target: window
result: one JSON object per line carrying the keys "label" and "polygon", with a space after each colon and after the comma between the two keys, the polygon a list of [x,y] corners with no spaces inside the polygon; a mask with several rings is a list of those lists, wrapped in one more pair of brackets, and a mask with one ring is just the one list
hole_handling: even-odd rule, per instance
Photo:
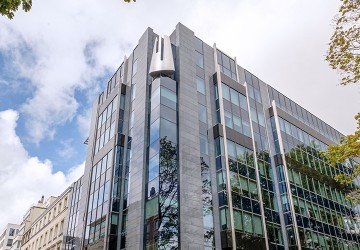
{"label": "window", "polygon": [[196,55],[195,54],[196,58],[195,57],[196,61],[196,65],[202,68],[204,68],[203,57],[203,55],[197,51],[195,51]]}
{"label": "window", "polygon": [[204,154],[208,155],[208,144],[207,137],[204,135],[200,135],[200,152]]}
{"label": "window", "polygon": [[58,237],[57,236],[58,230],[58,224],[56,224],[54,232],[54,238]]}
{"label": "window", "polygon": [[7,245],[5,246],[12,246],[13,240],[14,239],[8,239],[7,241]]}
{"label": "window", "polygon": [[157,155],[155,156],[149,160],[148,177],[148,179],[149,181],[154,179],[155,178],[159,175],[159,155]]}
{"label": "window", "polygon": [[198,106],[198,113],[199,121],[204,122],[202,123],[207,123],[207,118],[206,107],[200,104]]}
{"label": "window", "polygon": [[11,228],[9,230],[9,236],[14,236],[15,232],[15,229]]}
{"label": "window", "polygon": [[161,104],[162,104],[172,109],[176,110],[177,102],[177,98],[176,94],[172,91],[166,88],[162,87],[161,88]]}
{"label": "window", "polygon": [[229,88],[227,85],[223,84],[222,85],[222,92],[223,98],[229,101],[230,101],[230,97]]}
{"label": "window", "polygon": [[132,75],[133,77],[137,72],[137,66],[138,60],[137,59],[133,62]]}
{"label": "window", "polygon": [[244,132],[242,130],[241,119],[238,117],[234,115],[233,116],[234,129],[238,132],[240,133]]}
{"label": "window", "polygon": [[243,218],[244,228],[245,232],[252,233],[253,233],[252,217],[251,214],[245,213],[243,213]]}
{"label": "window", "polygon": [[227,127],[233,128],[232,118],[232,114],[229,112],[225,110],[224,112],[225,124]]}
{"label": "window", "polygon": [[46,231],[44,239],[44,245],[46,245],[48,240],[48,234]]}
{"label": "window", "polygon": [[242,216],[240,211],[234,210],[234,217],[235,229],[238,230],[243,230],[242,221]]}
{"label": "window", "polygon": [[166,137],[168,141],[169,140],[173,142],[177,143],[177,128],[176,124],[169,121],[165,119],[161,118],[160,131],[160,137],[162,138]]}
{"label": "window", "polygon": [[159,133],[160,119],[157,119],[156,121],[151,124],[150,129],[150,141],[149,143],[151,144],[156,140],[159,138]]}
{"label": "window", "polygon": [[236,90],[230,89],[231,101],[234,105],[240,106],[239,99],[239,97],[238,92],[234,91]]}
{"label": "window", "polygon": [[53,228],[50,229],[49,238],[49,242],[53,241],[52,240],[53,230]]}
{"label": "window", "polygon": [[197,87],[197,91],[205,95],[206,94],[205,89],[205,84],[204,79],[203,79],[199,77],[196,78]]}

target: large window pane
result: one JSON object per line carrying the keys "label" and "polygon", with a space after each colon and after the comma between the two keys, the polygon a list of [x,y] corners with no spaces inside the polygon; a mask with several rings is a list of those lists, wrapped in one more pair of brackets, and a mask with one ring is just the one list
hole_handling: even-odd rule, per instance
{"label": "large window pane", "polygon": [[158,88],[152,92],[151,101],[151,110],[152,110],[160,104],[160,87]]}
{"label": "large window pane", "polygon": [[234,219],[235,229],[238,230],[243,230],[243,225],[241,224],[243,224],[242,220],[242,216],[240,211],[234,210]]}
{"label": "large window pane", "polygon": [[240,106],[238,92],[237,92],[231,88],[230,87],[231,102],[236,105],[239,106]]}
{"label": "large window pane", "polygon": [[176,93],[166,88],[162,87],[161,88],[161,103],[175,110],[176,110],[177,98]]}
{"label": "large window pane", "polygon": [[261,217],[253,215],[253,221],[254,229],[254,233],[259,235],[263,235],[262,227],[261,218]]}
{"label": "large window pane", "polygon": [[250,125],[249,122],[248,122],[244,120],[242,120],[243,130],[243,132],[246,136],[251,137]]}
{"label": "large window pane", "polygon": [[203,135],[200,135],[200,152],[204,154],[208,155],[208,144],[207,137]]}
{"label": "large window pane", "polygon": [[159,155],[157,155],[155,156],[149,160],[148,180],[150,181],[151,180],[155,178],[159,175]]}
{"label": "large window pane", "polygon": [[204,122],[202,123],[207,123],[207,120],[206,107],[200,104],[198,106],[198,113],[199,121]]}
{"label": "large window pane", "polygon": [[151,124],[150,129],[150,144],[151,144],[156,140],[159,138],[159,129],[160,119],[157,120],[153,123]]}
{"label": "large window pane", "polygon": [[240,117],[238,117],[234,115],[233,114],[233,118],[234,128],[237,132],[242,133],[242,128],[241,121]]}
{"label": "large window pane", "polygon": [[157,193],[158,195],[159,189],[159,178],[157,178],[153,180],[148,183],[147,188],[148,193],[147,197],[149,198],[154,197]]}
{"label": "large window pane", "polygon": [[227,208],[224,208],[220,210],[220,218],[221,226],[221,230],[226,230],[230,228],[230,222],[229,213]]}
{"label": "large window pane", "polygon": [[156,197],[146,202],[146,219],[148,219],[150,218],[158,215],[158,205],[159,207],[158,201],[158,197]]}
{"label": "large window pane", "polygon": [[235,144],[232,142],[228,140],[227,143],[228,155],[233,158],[236,158]]}
{"label": "large window pane", "polygon": [[197,51],[195,51],[196,56],[195,60],[196,58],[196,65],[202,68],[204,68],[203,59],[203,55]]}
{"label": "large window pane", "polygon": [[221,52],[222,56],[222,60],[223,66],[230,70],[231,66],[230,68],[230,58],[224,54],[222,53]]}
{"label": "large window pane", "polygon": [[247,110],[247,101],[245,96],[241,94],[239,94],[240,106],[242,109]]}
{"label": "large window pane", "polygon": [[160,133],[160,137],[162,138],[166,137],[168,141],[169,140],[173,142],[177,143],[177,129],[176,124],[169,121],[161,118],[161,124]]}
{"label": "large window pane", "polygon": [[229,90],[230,91],[229,87],[225,84],[223,82],[222,86],[222,90],[223,98],[229,101],[230,101],[230,94]]}
{"label": "large window pane", "polygon": [[243,221],[244,231],[249,233],[253,233],[252,217],[251,214],[245,213],[243,213]]}
{"label": "large window pane", "polygon": [[205,93],[205,84],[204,79],[203,79],[199,77],[196,78],[197,87],[197,91],[205,95],[206,91]]}
{"label": "large window pane", "polygon": [[233,128],[232,118],[232,114],[229,112],[225,110],[224,113],[225,121],[225,125],[228,127]]}
{"label": "large window pane", "polygon": [[250,108],[251,114],[251,120],[254,122],[258,123],[257,113],[255,109],[254,108]]}

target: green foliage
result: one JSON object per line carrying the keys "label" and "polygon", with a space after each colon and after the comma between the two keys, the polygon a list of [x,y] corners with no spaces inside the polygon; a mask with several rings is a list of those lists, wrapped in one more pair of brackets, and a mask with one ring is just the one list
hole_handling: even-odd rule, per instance
{"label": "green foliage", "polygon": [[4,16],[6,16],[10,19],[12,19],[14,16],[14,12],[16,12],[21,4],[23,10],[27,12],[28,11],[31,9],[32,5],[32,0],[1,0],[0,3],[0,14]]}
{"label": "green foliage", "polygon": [[345,85],[353,83],[357,83],[360,79],[360,0],[341,0],[342,4],[338,14],[335,18],[335,30],[331,38],[326,58],[332,68],[337,70],[342,75],[341,84]]}
{"label": "green foliage", "polygon": [[[340,144],[336,145],[330,145],[327,149],[323,154],[329,161],[332,165],[336,165],[338,163],[344,163],[347,159],[358,158],[357,161],[359,161],[360,153],[360,112],[355,117],[358,123],[357,130],[354,134],[345,136],[340,139]],[[360,173],[360,164],[359,164],[351,160],[353,167],[353,173],[350,175],[344,174],[340,174],[335,177],[335,180],[341,184],[351,184],[356,179],[357,179]],[[356,203],[360,201],[360,190],[358,189],[353,191],[348,194],[348,199],[350,199]]]}
{"label": "green foliage", "polygon": [[[14,14],[18,9],[21,4],[23,10],[26,12],[27,12],[31,9],[32,5],[32,0],[0,0],[0,14],[9,18],[10,19],[14,18]],[[136,0],[125,0],[123,1],[128,3],[132,2],[136,2]]]}
{"label": "green foliage", "polygon": [[286,155],[286,159],[287,167],[292,169],[305,175],[313,178],[333,188],[347,192],[351,191],[351,187],[348,185],[344,183],[340,183],[328,176],[324,174],[320,173],[320,172],[301,163],[287,156]]}

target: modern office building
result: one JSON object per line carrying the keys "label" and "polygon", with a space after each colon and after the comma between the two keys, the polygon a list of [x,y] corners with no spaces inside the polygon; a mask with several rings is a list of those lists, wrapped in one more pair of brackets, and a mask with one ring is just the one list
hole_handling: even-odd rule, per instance
{"label": "modern office building", "polygon": [[94,103],[88,141],[85,172],[81,183],[76,184],[80,194],[71,198],[72,219],[67,228],[65,249],[207,249],[360,249],[358,215],[354,206],[343,198],[352,187],[342,185],[332,180],[336,174],[352,172],[352,161],[333,167],[318,153],[329,145],[338,142],[342,134],[237,64],[236,58],[229,57],[219,48],[206,44],[184,25],[178,24],[170,36],[160,37],[149,27],[139,40],[138,45],[110,79],[105,89]]}
{"label": "modern office building", "polygon": [[79,201],[81,200],[82,194],[82,188],[83,176],[71,185],[72,191],[69,197],[69,210],[67,220],[64,226],[64,234],[63,249],[81,249],[82,243],[83,231],[83,227],[81,222],[84,218],[84,212],[87,208],[86,204],[82,204],[80,205]]}
{"label": "modern office building", "polygon": [[0,250],[7,250],[11,249],[14,243],[14,240],[19,230],[19,225],[17,224],[8,223],[2,231],[0,231]]}

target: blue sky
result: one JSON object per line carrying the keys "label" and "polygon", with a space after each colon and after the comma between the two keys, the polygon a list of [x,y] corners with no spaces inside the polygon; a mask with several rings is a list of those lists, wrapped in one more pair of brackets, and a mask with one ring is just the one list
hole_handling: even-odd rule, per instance
{"label": "blue sky", "polygon": [[94,0],[35,0],[31,12],[18,11],[12,21],[0,16],[0,154],[2,158],[0,165],[0,227],[8,222],[19,223],[27,208],[42,196],[58,195],[83,173],[86,147],[83,143],[87,136],[92,102],[105,86],[108,79],[122,62],[125,55],[129,55],[143,32],[149,25],[156,33],[169,35],[179,21],[194,31],[196,35],[211,45],[216,41],[217,47],[236,58],[239,64],[345,134],[355,131],[354,116],[360,106],[359,87],[337,87],[339,76],[323,61],[332,30],[331,21],[338,8],[339,1],[318,0],[262,0],[258,1],[246,0],[197,0],[155,0],[151,1],[139,0],[135,3],[129,4],[119,0],[110,0],[105,3]]}

